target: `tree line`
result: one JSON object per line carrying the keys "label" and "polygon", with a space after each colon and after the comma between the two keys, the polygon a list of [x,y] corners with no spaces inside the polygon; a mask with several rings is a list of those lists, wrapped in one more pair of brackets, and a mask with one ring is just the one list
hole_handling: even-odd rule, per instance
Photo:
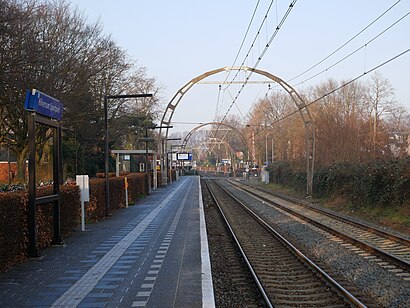
{"label": "tree line", "polygon": [[[365,82],[358,81],[352,82],[330,79],[299,93],[306,103],[314,102],[308,107],[314,123],[314,127],[316,143],[315,154],[315,167],[347,162],[364,163],[376,160],[388,160],[392,158],[409,156],[410,117],[408,110],[395,99],[394,90],[388,79],[384,78],[380,73],[376,72]],[[243,152],[245,160],[249,158],[259,165],[267,161],[289,161],[295,169],[304,170],[306,159],[306,134],[303,122],[292,99],[288,93],[278,87],[272,89],[270,94],[257,101],[244,119],[237,116],[228,116],[225,122],[237,128],[247,140],[246,144],[240,139],[235,131],[225,131],[217,126],[213,127],[214,132],[218,131],[216,137],[220,140],[229,143],[234,152]],[[213,147],[212,152],[199,144],[203,141],[193,139],[190,145],[194,148],[202,149],[201,154],[207,155],[210,161],[215,161],[215,157],[223,157],[227,156],[225,147]],[[201,139],[199,134],[196,139]]]}
{"label": "tree line", "polygon": [[[27,0],[0,0],[0,144],[5,145],[16,155],[18,166],[18,178],[23,179],[28,150],[27,139],[27,113],[23,108],[26,90],[37,89],[60,100],[64,106],[62,125],[65,129],[63,135],[63,154],[69,174],[80,173],[94,174],[103,168],[104,142],[104,95],[148,93],[154,94],[153,98],[125,99],[108,100],[108,110],[110,147],[133,148],[138,147],[137,138],[144,133],[142,127],[152,124],[160,107],[159,93],[160,89],[154,77],[148,76],[146,68],[137,64],[109,35],[104,34],[100,22],[90,24],[83,14],[76,9],[72,9],[66,0],[53,1]],[[50,130],[37,124],[36,139],[38,164],[43,160],[45,151],[50,148]]]}
{"label": "tree line", "polygon": [[[316,150],[315,163],[319,166],[323,166],[341,162],[366,162],[372,160],[387,159],[398,157],[408,156],[408,139],[410,131],[410,117],[407,109],[395,100],[394,90],[388,79],[384,78],[380,73],[376,72],[367,82],[356,81],[352,83],[330,79],[313,87],[301,94],[306,103],[313,102],[309,107],[314,123],[316,142]],[[288,117],[296,108],[287,93],[280,91],[273,94],[255,104],[249,115],[249,123],[262,123],[262,126],[250,126],[257,131],[263,129],[263,133],[258,135],[257,141],[258,145],[257,149],[259,160],[262,161],[261,149],[265,150],[265,137],[268,133],[269,146],[273,142],[274,160],[287,160],[295,162],[303,162],[305,158],[305,134],[304,125],[298,113]],[[347,83],[338,91],[332,91]]]}

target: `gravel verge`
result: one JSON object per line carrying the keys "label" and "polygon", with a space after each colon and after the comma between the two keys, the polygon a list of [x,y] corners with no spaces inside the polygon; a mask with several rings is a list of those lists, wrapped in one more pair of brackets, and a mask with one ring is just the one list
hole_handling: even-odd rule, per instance
{"label": "gravel verge", "polygon": [[280,233],[308,255],[324,264],[341,275],[349,282],[355,286],[361,293],[370,297],[380,306],[389,307],[406,307],[410,301],[410,281],[406,281],[403,276],[399,276],[394,272],[394,268],[389,269],[382,266],[383,262],[379,261],[371,256],[367,259],[360,255],[363,251],[352,246],[347,245],[343,241],[339,241],[329,234],[299,219],[292,217],[288,214],[268,206],[265,202],[259,201],[247,194],[239,191],[224,181],[220,181],[224,186],[247,204],[267,221]]}

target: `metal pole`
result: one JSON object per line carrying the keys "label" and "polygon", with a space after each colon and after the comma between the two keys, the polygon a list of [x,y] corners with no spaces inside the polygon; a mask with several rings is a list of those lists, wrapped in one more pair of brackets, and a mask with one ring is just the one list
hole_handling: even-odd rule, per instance
{"label": "metal pole", "polygon": [[272,147],[271,152],[272,150],[271,155],[271,161],[273,164],[274,160],[274,140],[272,137],[271,142],[272,142],[271,147]]}
{"label": "metal pole", "polygon": [[167,152],[165,147],[166,143],[165,144],[165,139],[161,139],[161,152],[162,158],[161,175],[161,177],[164,172],[166,175],[166,183],[161,183],[167,185],[169,181],[170,183],[173,182],[168,180],[169,175],[168,170],[168,156],[166,152]]}
{"label": "metal pole", "polygon": [[28,248],[28,256],[34,258],[39,257],[39,254],[37,248],[36,217],[36,194],[35,179],[36,175],[35,164],[35,127],[34,114],[30,114],[28,117],[28,130],[29,152],[29,198],[28,221],[28,235],[29,239]]}
{"label": "metal pole", "polygon": [[57,129],[57,133],[58,151],[58,166],[59,174],[58,181],[60,185],[63,185],[64,180],[63,175],[63,165],[62,146],[62,132],[63,130],[61,126],[58,126]]}
{"label": "metal pole", "polygon": [[[53,194],[59,194],[60,190],[60,185],[62,181],[62,168],[60,164],[61,162],[61,127],[55,127],[53,134],[53,143],[54,147],[53,154]],[[60,198],[57,200],[53,201],[53,236],[52,245],[61,245],[62,243],[61,235],[60,216]]]}
{"label": "metal pole", "polygon": [[79,198],[82,200],[80,200],[81,206],[81,230],[84,231],[85,231],[85,206],[83,198]]}
{"label": "metal pole", "polygon": [[268,142],[267,140],[268,134],[267,132],[265,135],[265,162],[267,165],[268,159],[268,148],[267,150]]}
{"label": "metal pole", "polygon": [[172,152],[171,155],[171,159],[168,152],[166,148],[166,161],[167,173],[169,177],[169,182],[171,183],[173,182],[172,175]]}
{"label": "metal pole", "polygon": [[127,177],[124,178],[125,194],[125,198],[126,208],[130,207],[129,206],[128,199],[128,184]]}
{"label": "metal pole", "polygon": [[11,146],[7,145],[7,153],[8,169],[8,185],[12,184],[11,183],[11,171],[10,156],[10,147]]}
{"label": "metal pole", "polygon": [[145,130],[145,146],[146,150],[145,161],[145,166],[146,190],[146,195],[149,195],[149,180],[148,175],[149,177],[148,168],[148,127],[146,127]]}
{"label": "metal pole", "polygon": [[255,140],[254,133],[252,130],[252,155],[253,161],[252,163],[254,167],[256,162],[255,155],[256,155],[255,150]]}
{"label": "metal pole", "polygon": [[116,155],[116,177],[119,177],[120,172],[119,168],[120,170],[119,164],[120,166],[120,161],[119,157],[120,155],[118,152]]}
{"label": "metal pole", "polygon": [[75,174],[78,174],[78,148],[77,139],[76,128],[74,128],[74,132],[75,144]]}
{"label": "metal pole", "polygon": [[107,218],[110,214],[109,195],[109,178],[108,174],[109,170],[109,157],[108,153],[109,149],[108,132],[108,99],[106,95],[104,95],[104,117],[105,139],[104,137],[105,145],[105,151],[104,155],[105,165],[105,213]]}

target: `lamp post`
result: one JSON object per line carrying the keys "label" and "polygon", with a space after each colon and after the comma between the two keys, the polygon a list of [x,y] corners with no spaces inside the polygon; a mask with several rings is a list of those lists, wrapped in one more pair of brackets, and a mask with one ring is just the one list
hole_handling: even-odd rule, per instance
{"label": "lamp post", "polygon": [[[165,162],[165,166],[164,166],[167,173],[167,180],[169,176],[169,181],[171,184],[172,180],[172,176],[170,172],[171,168],[169,165],[169,159],[167,150],[166,150],[164,145],[164,141],[179,141],[182,139],[180,138],[165,138],[167,139],[162,139],[162,149],[165,149],[164,154],[165,154],[164,156]],[[172,149],[172,144],[171,147]],[[166,154],[166,158],[165,156]],[[172,160],[172,157],[171,158]]]}
{"label": "lamp post", "polygon": [[109,202],[109,180],[108,176],[109,168],[109,147],[108,124],[108,100],[111,99],[137,98],[149,97],[153,97],[153,94],[127,94],[123,95],[104,95],[104,116],[105,122],[104,120],[105,136],[104,140],[105,142],[105,197],[105,205],[106,217],[110,216],[109,211],[110,207]]}
{"label": "lamp post", "polygon": [[145,158],[145,169],[144,167],[145,177],[146,195],[149,195],[149,191],[150,191],[149,187],[148,172],[148,161],[149,163],[148,154],[148,142],[152,142],[155,140],[152,138],[148,138],[148,127],[145,127],[145,138],[138,139],[145,142],[145,151],[146,149]]}
{"label": "lamp post", "polygon": [[139,141],[141,141],[145,142],[145,147],[146,151],[145,158],[145,165],[146,191],[147,196],[149,193],[149,189],[148,170],[148,142],[150,142],[154,141],[154,138],[149,138],[148,135],[148,129],[156,129],[169,128],[173,128],[173,126],[152,126],[148,127],[145,127],[145,138],[140,138]]}
{"label": "lamp post", "polygon": [[[174,151],[174,148],[184,149],[185,148],[183,144],[178,144],[180,145],[171,145],[171,161],[172,159],[172,154],[174,153],[178,153],[178,151]],[[176,160],[176,171],[178,174],[179,170],[178,172],[179,163],[178,165],[178,160]]]}

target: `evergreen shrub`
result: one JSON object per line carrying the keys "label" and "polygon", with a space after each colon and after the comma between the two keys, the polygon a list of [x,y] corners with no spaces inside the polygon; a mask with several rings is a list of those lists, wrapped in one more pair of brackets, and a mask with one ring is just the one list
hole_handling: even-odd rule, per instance
{"label": "evergreen shrub", "polygon": [[[21,262],[27,258],[28,235],[28,190],[0,192],[0,271],[6,270],[12,266]],[[80,194],[78,186],[74,185],[60,185],[61,198],[60,205],[61,227],[61,233],[63,238],[75,230],[80,224],[81,215],[80,202]],[[98,178],[90,180],[90,201],[86,206],[86,219],[89,221],[99,221],[105,217],[105,179]],[[37,244],[39,249],[45,248],[51,243],[53,236],[53,208],[51,204],[42,204],[37,207],[36,217],[37,221]],[[110,212],[125,207],[125,197],[124,176],[116,178],[109,178],[110,194]],[[145,174],[140,173],[126,175],[129,184],[128,193],[130,201],[135,201],[141,197],[146,192],[145,183]],[[46,186],[37,188],[37,197],[45,196],[52,194],[52,186]]]}
{"label": "evergreen shrub", "polygon": [[[313,193],[315,197],[326,198],[343,195],[349,201],[354,205],[359,204],[375,206],[394,206],[404,204],[410,200],[410,158],[405,158],[386,161],[375,161],[364,163],[338,163],[315,170],[313,182]],[[290,163],[279,161],[270,165],[270,180],[275,183],[292,187],[301,192],[304,191],[306,184],[306,173],[292,169]]]}

